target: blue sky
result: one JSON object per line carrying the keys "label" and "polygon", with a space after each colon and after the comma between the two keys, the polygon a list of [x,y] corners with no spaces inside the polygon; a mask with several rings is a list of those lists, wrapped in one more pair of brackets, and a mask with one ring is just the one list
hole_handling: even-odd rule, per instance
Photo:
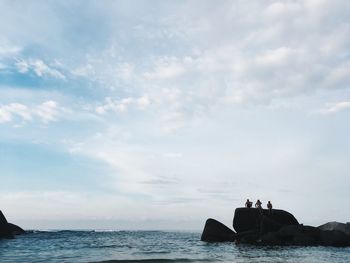
{"label": "blue sky", "polygon": [[1,208],[10,220],[29,228],[197,229],[201,229],[207,217],[215,217],[230,226],[234,208],[242,205],[246,198],[263,200],[263,206],[270,199],[276,208],[290,210],[302,223],[315,225],[330,221],[349,221],[350,213],[344,206],[349,199],[350,125],[350,32],[350,1],[307,0],[303,1],[238,1],[117,1],[0,1],[0,173],[2,184],[0,191]]}

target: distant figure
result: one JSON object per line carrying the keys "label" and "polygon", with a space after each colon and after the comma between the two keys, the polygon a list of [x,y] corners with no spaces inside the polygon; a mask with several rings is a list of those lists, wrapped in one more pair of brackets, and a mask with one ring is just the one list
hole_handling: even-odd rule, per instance
{"label": "distant figure", "polygon": [[262,202],[258,199],[256,203],[255,202],[255,207],[261,209],[262,209]]}
{"label": "distant figure", "polygon": [[269,213],[272,214],[272,209],[273,207],[271,202],[269,201],[268,200],[267,207],[269,209]]}
{"label": "distant figure", "polygon": [[250,208],[252,207],[252,203],[251,200],[250,202],[248,198],[245,204],[245,207]]}

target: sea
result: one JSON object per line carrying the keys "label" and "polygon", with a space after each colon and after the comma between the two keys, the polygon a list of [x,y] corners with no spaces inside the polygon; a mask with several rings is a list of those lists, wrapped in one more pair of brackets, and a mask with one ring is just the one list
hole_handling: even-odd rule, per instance
{"label": "sea", "polygon": [[236,244],[230,242],[220,243],[209,243],[200,241],[201,232],[175,231],[62,231],[31,231],[27,234],[11,239],[0,240],[0,262],[107,262],[111,263],[116,262],[187,262],[234,262],[238,263],[255,262],[286,262],[305,263],[322,262],[326,263],[333,262],[350,263],[350,248],[323,247],[319,246],[313,247],[273,247]]}

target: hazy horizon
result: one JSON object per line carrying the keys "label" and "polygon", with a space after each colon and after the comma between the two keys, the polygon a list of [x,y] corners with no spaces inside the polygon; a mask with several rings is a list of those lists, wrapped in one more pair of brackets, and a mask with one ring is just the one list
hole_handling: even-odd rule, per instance
{"label": "hazy horizon", "polygon": [[28,229],[186,229],[201,230],[207,218],[215,218],[231,227],[234,208],[243,206],[246,199],[262,200],[264,208],[269,199],[275,208],[289,211],[302,223],[316,226],[331,221],[349,222],[350,212],[346,205],[349,200],[350,176],[350,2],[345,0],[249,1],[33,1],[13,1],[1,0],[0,8],[0,208],[9,221]]}

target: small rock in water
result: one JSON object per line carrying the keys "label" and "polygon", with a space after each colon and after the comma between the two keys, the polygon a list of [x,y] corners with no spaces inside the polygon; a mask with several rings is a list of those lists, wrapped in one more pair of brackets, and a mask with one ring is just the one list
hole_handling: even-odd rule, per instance
{"label": "small rock in water", "polygon": [[1,210],[0,211],[0,238],[14,238],[15,234],[16,235],[24,234],[25,232],[23,229],[16,225],[8,222],[3,214]]}
{"label": "small rock in water", "polygon": [[232,243],[235,239],[235,232],[220,222],[214,219],[208,218],[205,224],[205,225],[201,238],[202,241],[213,242],[221,242],[232,241]]}

